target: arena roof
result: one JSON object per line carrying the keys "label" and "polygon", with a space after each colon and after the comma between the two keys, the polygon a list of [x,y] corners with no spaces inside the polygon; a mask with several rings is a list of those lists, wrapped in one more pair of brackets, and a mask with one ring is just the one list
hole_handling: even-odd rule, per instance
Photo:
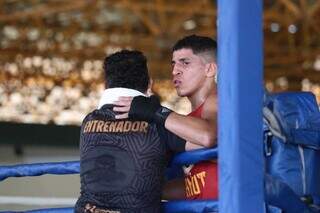
{"label": "arena roof", "polygon": [[[45,58],[59,57],[69,60],[76,59],[77,63],[88,59],[100,60],[107,54],[121,48],[141,49],[148,57],[150,70],[155,78],[170,78],[170,48],[177,39],[188,34],[199,34],[216,37],[217,19],[216,2],[211,0],[151,0],[76,0],[1,0],[0,5],[0,63],[16,61],[16,57],[29,57],[40,55]],[[265,81],[274,81],[284,76],[290,83],[290,89],[294,90],[301,89],[301,80],[305,78],[320,84],[320,0],[265,0],[264,7],[265,63]]]}

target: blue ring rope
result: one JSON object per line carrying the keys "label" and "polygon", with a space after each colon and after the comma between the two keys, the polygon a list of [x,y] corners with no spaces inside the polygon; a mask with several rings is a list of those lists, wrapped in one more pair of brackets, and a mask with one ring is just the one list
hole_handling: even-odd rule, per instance
{"label": "blue ring rope", "polygon": [[[78,174],[80,171],[79,161],[68,161],[70,162],[48,163],[43,163],[25,164],[6,166],[0,166],[0,181],[2,181],[9,177],[16,177],[35,176],[39,176],[45,174],[63,175],[66,174]],[[200,161],[214,159],[217,157],[217,148],[212,149],[204,149],[191,151],[182,153],[177,155],[172,161],[172,165],[181,165],[192,164]]]}
{"label": "blue ring rope", "polygon": [[[10,177],[40,176],[46,174],[62,175],[69,174],[77,174],[80,172],[80,168],[79,161],[71,161],[67,162],[39,163],[29,164],[25,164],[5,166],[0,166],[0,182]],[[218,212],[218,202],[213,200],[199,200],[197,201],[172,201],[163,203],[164,212],[169,213],[173,213],[200,212],[204,213],[208,212],[213,213]],[[186,152],[179,154],[175,156],[171,163],[173,165],[179,165],[192,164],[200,161],[207,160],[215,159],[217,156],[217,148],[212,149],[204,149]],[[26,213],[48,213],[52,212],[63,213],[70,213],[74,211],[73,208],[53,208],[49,209],[43,209],[24,211]],[[15,212],[13,211],[4,211],[7,212]]]}
{"label": "blue ring rope", "polygon": [[218,149],[216,146],[215,148],[205,149],[201,149],[184,152],[176,155],[173,159],[171,163],[173,165],[184,165],[193,164],[202,161],[216,159],[218,156]]}
{"label": "blue ring rope", "polygon": [[[59,213],[72,213],[74,212],[74,208],[70,207],[68,208],[55,208],[41,209],[33,210],[23,211],[23,213],[52,213],[50,212]],[[18,211],[0,211],[0,213],[15,213]],[[20,210],[19,212],[21,212]]]}
{"label": "blue ring rope", "polygon": [[[162,203],[164,211],[164,212],[169,213],[189,213],[193,212],[204,213],[217,213],[218,211],[218,201],[214,200],[199,200],[195,201],[176,201],[164,202]],[[74,212],[74,208],[70,207],[68,208],[60,208],[40,209],[34,210],[24,211],[24,213],[52,213],[50,212],[59,213],[72,213]],[[7,213],[14,213],[14,211],[5,211]],[[0,213],[4,213],[4,211],[2,211]]]}
{"label": "blue ring rope", "polygon": [[39,176],[45,174],[63,175],[66,174],[78,174],[80,170],[79,161],[68,161],[70,162],[48,163],[43,163],[25,164],[6,166],[0,166],[0,181],[4,180],[9,177],[16,177],[35,176]]}

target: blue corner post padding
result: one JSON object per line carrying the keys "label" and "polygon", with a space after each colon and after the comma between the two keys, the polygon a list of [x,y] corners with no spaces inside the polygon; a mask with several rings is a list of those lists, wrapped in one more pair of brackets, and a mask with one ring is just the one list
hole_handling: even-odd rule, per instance
{"label": "blue corner post padding", "polygon": [[262,125],[263,77],[263,35],[262,28],[263,1],[259,0],[218,0],[218,96],[218,109],[219,169],[219,208],[222,213],[259,213],[264,211],[263,198],[263,167]]}

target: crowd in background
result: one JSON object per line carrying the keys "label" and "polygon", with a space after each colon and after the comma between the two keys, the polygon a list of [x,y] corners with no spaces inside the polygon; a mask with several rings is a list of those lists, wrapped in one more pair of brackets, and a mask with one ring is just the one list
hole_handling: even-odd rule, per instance
{"label": "crowd in background", "polygon": [[[51,123],[61,125],[80,125],[82,120],[87,113],[93,110],[97,107],[99,99],[104,89],[103,79],[102,62],[97,60],[87,60],[80,64],[75,61],[58,58],[49,59],[38,56],[30,58],[17,57],[15,63],[8,63],[0,65],[0,121],[16,122],[21,123],[39,123],[46,124]],[[185,113],[189,110],[189,106],[185,100],[178,97],[173,88],[170,80],[155,80],[154,88],[156,93],[161,94],[163,104],[180,112]]]}
{"label": "crowd in background", "polygon": [[[34,123],[66,125],[80,125],[82,120],[86,114],[96,108],[100,97],[104,89],[102,65],[102,61],[96,60],[87,60],[81,63],[75,59],[50,58],[44,58],[40,56],[24,57],[18,55],[14,63],[6,63],[0,64],[0,121],[24,123]],[[155,92],[161,96],[162,104],[179,112],[185,114],[191,110],[187,100],[178,97],[174,89],[170,80],[159,80],[155,79],[153,88]],[[288,87],[289,83],[285,77],[281,77],[274,82],[266,82],[266,87],[271,91],[285,91]],[[304,79],[301,83],[301,90],[314,92],[318,99],[318,103],[320,103],[320,85],[312,83],[310,79]]]}

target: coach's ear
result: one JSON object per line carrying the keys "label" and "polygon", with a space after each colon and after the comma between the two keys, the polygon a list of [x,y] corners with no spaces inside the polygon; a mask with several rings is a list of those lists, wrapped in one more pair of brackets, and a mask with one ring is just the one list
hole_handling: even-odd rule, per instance
{"label": "coach's ear", "polygon": [[217,69],[217,64],[215,63],[208,63],[204,66],[207,66],[205,67],[206,69],[206,76],[210,78],[210,77],[214,77],[216,75]]}
{"label": "coach's ear", "polygon": [[151,95],[154,95],[153,88],[153,80],[151,77],[149,80],[148,88],[146,92],[146,94],[149,98]]}

